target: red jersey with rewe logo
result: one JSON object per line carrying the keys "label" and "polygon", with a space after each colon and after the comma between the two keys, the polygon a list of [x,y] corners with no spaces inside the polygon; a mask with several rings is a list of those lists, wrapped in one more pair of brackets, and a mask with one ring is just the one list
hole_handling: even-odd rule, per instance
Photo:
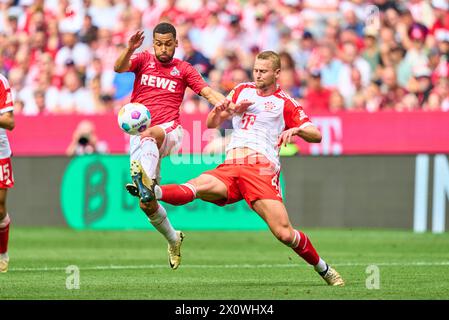
{"label": "red jersey with rewe logo", "polygon": [[131,98],[131,102],[137,102],[143,104],[149,109],[152,119],[152,126],[172,121],[179,122],[180,106],[183,100],[184,94],[187,87],[191,88],[198,95],[207,84],[195,68],[187,62],[174,58],[170,63],[161,63],[154,55],[147,51],[132,55],[131,60],[130,71],[134,73],[136,77],[134,82],[134,86]]}

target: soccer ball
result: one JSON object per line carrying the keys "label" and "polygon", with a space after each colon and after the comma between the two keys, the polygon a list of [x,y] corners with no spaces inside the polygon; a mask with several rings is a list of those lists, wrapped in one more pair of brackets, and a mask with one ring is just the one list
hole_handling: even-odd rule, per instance
{"label": "soccer ball", "polygon": [[119,111],[118,116],[118,123],[121,129],[125,132],[131,135],[138,135],[150,126],[151,122],[151,115],[149,111],[143,104],[137,103],[128,103],[122,107]]}

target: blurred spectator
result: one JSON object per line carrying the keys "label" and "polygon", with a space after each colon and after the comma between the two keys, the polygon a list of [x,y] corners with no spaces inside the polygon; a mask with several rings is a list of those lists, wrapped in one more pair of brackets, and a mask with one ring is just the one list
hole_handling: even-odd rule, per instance
{"label": "blurred spectator", "polygon": [[296,71],[295,67],[295,63],[291,55],[285,51],[279,53],[281,64],[281,72],[279,80],[279,83],[283,90],[289,94],[292,98],[297,98],[301,96],[300,91],[300,79]]}
{"label": "blurred spectator", "polygon": [[249,40],[250,47],[254,46],[258,47],[261,51],[268,50],[278,51],[279,41],[279,35],[275,27],[271,22],[269,18],[269,9],[264,6],[259,6],[255,13],[255,23],[254,29],[248,31],[251,36]]}
{"label": "blurred spectator", "polygon": [[364,24],[357,17],[355,11],[353,7],[347,7],[342,11],[343,17],[343,23],[342,28],[344,29],[348,29],[353,30],[358,37],[363,37],[364,33]]}
{"label": "blurred spectator", "polygon": [[380,107],[383,109],[394,110],[397,104],[401,102],[403,98],[407,93],[405,89],[398,84],[397,77],[395,69],[391,67],[386,67],[382,72],[381,85],[380,89],[383,97]]}
{"label": "blurred spectator", "polygon": [[81,81],[80,76],[74,71],[69,71],[64,77],[64,84],[58,96],[58,100],[56,108],[50,111],[56,113],[71,113],[92,114],[96,113],[94,100],[92,94],[92,92],[83,87]]}
{"label": "blurred spectator", "polygon": [[167,0],[165,9],[162,11],[160,15],[161,19],[165,19],[171,23],[178,25],[185,21],[186,17],[186,12],[177,7],[177,0]]}
{"label": "blurred spectator", "polygon": [[202,52],[204,56],[210,59],[214,65],[217,56],[218,51],[224,41],[227,34],[226,28],[220,24],[217,12],[211,12],[206,25],[201,32],[201,37],[199,41],[200,42],[194,45]]}
{"label": "blurred spectator", "polygon": [[284,24],[291,32],[293,39],[298,39],[304,31],[304,24],[305,22],[301,10],[301,1],[297,0],[284,0],[280,1],[282,5],[279,9],[281,16],[283,26]]}
{"label": "blurred spectator", "polygon": [[370,66],[367,61],[358,55],[357,49],[356,45],[350,42],[347,42],[342,46],[341,57],[344,63],[340,70],[339,70],[337,86],[341,94],[345,97],[345,101],[347,106],[351,105],[351,99],[355,91],[355,85],[353,81],[353,68],[357,69],[362,78],[360,78],[361,82],[360,85],[364,87],[368,85],[370,81],[371,77],[371,70]]}
{"label": "blurred spectator", "polygon": [[427,28],[423,25],[415,23],[409,28],[408,32],[408,36],[411,41],[410,47],[408,49],[403,61],[402,72],[398,78],[399,84],[402,86],[406,86],[412,76],[412,72],[413,66],[420,65],[427,65],[428,61],[427,53],[427,49],[425,46],[425,42],[427,35]]}
{"label": "blurred spectator", "polygon": [[319,36],[323,34],[323,26],[325,26],[327,20],[339,17],[339,0],[303,0],[302,3],[303,11],[303,15],[305,22],[306,28],[313,31],[313,33]]}
{"label": "blurred spectator", "polygon": [[431,6],[428,1],[420,0],[410,0],[406,2],[407,7],[410,11],[413,17],[414,21],[415,21],[427,27],[428,28],[432,26],[435,20],[434,12]]}
{"label": "blurred spectator", "polygon": [[431,3],[433,10],[434,10],[435,20],[433,24],[430,28],[429,33],[431,40],[429,43],[430,48],[435,44],[437,36],[441,38],[441,33],[447,33],[449,30],[449,4],[447,0],[432,0]]}
{"label": "blurred spectator", "polygon": [[394,110],[397,111],[411,111],[419,109],[419,102],[417,97],[415,94],[409,93],[404,96],[398,104],[397,103]]}
{"label": "blurred spectator", "polygon": [[316,50],[316,42],[311,32],[306,30],[303,34],[300,41],[300,50],[293,54],[293,58],[295,59],[296,63],[296,67],[300,69],[301,70],[306,70],[308,66],[309,59],[311,55],[313,50]]}
{"label": "blurred spectator", "polygon": [[333,88],[337,86],[339,73],[342,66],[342,62],[336,58],[334,53],[336,49],[328,45],[325,45],[320,48],[321,66],[320,66],[322,78],[322,86],[329,88]]}
{"label": "blurred spectator", "polygon": [[58,51],[55,58],[56,65],[59,67],[59,70],[63,69],[66,65],[70,64],[74,64],[78,71],[84,73],[86,68],[91,60],[91,51],[87,44],[79,42],[77,42],[77,37],[75,33],[69,31],[64,33],[62,38],[63,46]]}
{"label": "blurred spectator", "polygon": [[372,74],[376,74],[378,67],[380,63],[380,52],[377,43],[377,38],[376,33],[368,30],[364,35],[364,48],[361,56],[369,63]]}
{"label": "blurred spectator", "polygon": [[92,42],[97,40],[98,28],[98,27],[93,24],[92,18],[90,15],[86,15],[83,20],[83,23],[81,29],[78,33],[78,37],[80,41],[89,45],[91,45]]}
{"label": "blurred spectator", "polygon": [[311,114],[315,112],[329,111],[329,107],[331,94],[331,90],[323,87],[321,83],[321,74],[320,70],[311,70],[308,76],[307,87],[304,96],[304,101],[303,105],[305,109]]}
{"label": "blurred spectator", "polygon": [[370,83],[370,84],[364,91],[365,103],[365,107],[366,111],[371,112],[375,112],[380,110],[383,98],[382,94],[381,93],[379,85],[375,82],[374,81]]}
{"label": "blurred spectator", "polygon": [[409,86],[409,92],[415,94],[418,99],[418,106],[422,107],[427,103],[428,99],[433,87],[431,80],[431,70],[426,66],[415,66],[413,73],[413,77],[410,81]]}
{"label": "blurred spectator", "polygon": [[98,153],[106,153],[108,149],[107,143],[99,140],[96,134],[95,130],[95,126],[93,122],[86,120],[82,120],[78,125],[73,133],[71,142],[70,143],[66,150],[66,154],[69,156],[89,154]]}
{"label": "blurred spectator", "polygon": [[234,70],[241,69],[242,69],[242,65],[240,60],[237,55],[234,51],[227,51],[225,57],[225,64],[223,70],[222,76],[221,83],[225,92],[232,90],[235,85],[235,84],[232,79]]}
{"label": "blurred spectator", "polygon": [[191,64],[204,78],[208,78],[209,73],[213,66],[210,62],[208,58],[207,58],[199,51],[195,49],[192,43],[188,37],[186,37],[181,40],[181,44],[183,48],[184,55],[183,59]]}
{"label": "blurred spectator", "polygon": [[332,112],[344,111],[345,109],[345,104],[343,96],[341,95],[339,91],[335,89],[336,90],[332,90],[330,97],[329,104],[329,110]]}

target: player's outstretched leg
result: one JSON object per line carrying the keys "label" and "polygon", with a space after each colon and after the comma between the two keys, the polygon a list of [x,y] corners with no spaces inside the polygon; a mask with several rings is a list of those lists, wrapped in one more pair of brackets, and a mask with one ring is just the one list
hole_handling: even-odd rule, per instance
{"label": "player's outstretched leg", "polygon": [[262,200],[258,200],[253,203],[253,208],[267,223],[271,231],[276,237],[280,241],[286,245],[291,247],[297,254],[313,267],[326,282],[328,284],[334,286],[343,286],[344,282],[340,275],[320,257],[308,237],[303,233],[293,229],[290,223],[286,209],[282,201],[267,199]]}
{"label": "player's outstretched leg", "polygon": [[337,271],[327,264],[318,254],[307,235],[302,232],[297,230],[293,230],[294,234],[293,239],[290,245],[295,252],[307,262],[312,265],[319,274],[326,282],[328,285],[337,286],[343,286],[344,282],[342,278]]}
{"label": "player's outstretched leg", "polygon": [[140,202],[140,206],[147,216],[150,222],[158,232],[164,236],[168,242],[168,250],[169,264],[172,269],[177,269],[181,262],[181,247],[183,240],[185,236],[183,232],[178,230],[178,231],[174,229],[169,220],[165,208],[161,204],[156,201],[151,201],[147,203]]}
{"label": "player's outstretched leg", "polygon": [[8,247],[9,233],[10,219],[8,214],[7,214],[2,218],[0,220],[0,273],[4,273],[8,271],[9,257],[7,251]]}

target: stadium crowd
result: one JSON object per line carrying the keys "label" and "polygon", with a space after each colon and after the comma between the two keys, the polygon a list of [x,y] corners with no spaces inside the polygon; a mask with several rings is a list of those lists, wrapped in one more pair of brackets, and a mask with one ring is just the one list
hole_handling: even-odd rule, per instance
{"label": "stadium crowd", "polygon": [[[236,84],[251,80],[251,68],[255,55],[261,50],[273,50],[279,52],[282,58],[281,86],[310,113],[317,111],[364,110],[370,112],[385,110],[449,110],[449,5],[447,0],[375,1],[353,0],[165,0],[0,0],[0,72],[9,79],[15,100],[15,113],[28,115],[66,113],[95,114],[114,112],[129,99],[133,84],[134,75],[130,73],[118,74],[113,69],[115,60],[131,34],[140,29],[144,30],[146,37],[142,49],[151,48],[152,29],[160,21],[169,21],[177,27],[179,44],[175,57],[186,60],[196,67],[212,87],[226,93]],[[182,107],[184,112],[209,112],[209,107],[205,101],[188,92]]]}

